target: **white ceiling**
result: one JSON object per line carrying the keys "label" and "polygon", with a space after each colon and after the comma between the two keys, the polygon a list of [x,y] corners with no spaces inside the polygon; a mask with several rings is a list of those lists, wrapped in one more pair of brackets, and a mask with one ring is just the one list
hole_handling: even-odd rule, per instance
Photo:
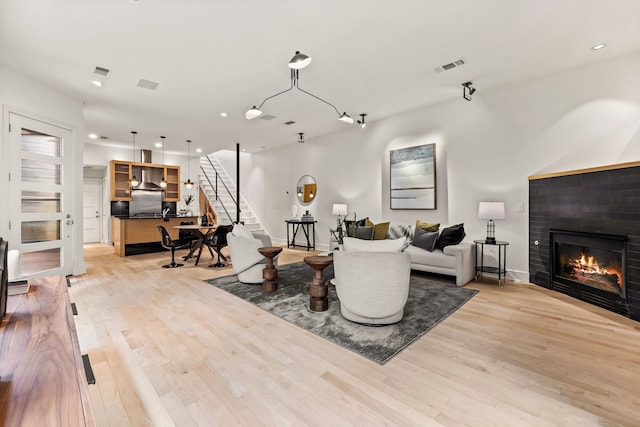
{"label": "white ceiling", "polygon": [[[186,150],[186,138],[207,152],[235,148],[236,141],[250,152],[296,142],[298,132],[304,132],[307,140],[353,126],[337,121],[335,109],[295,89],[264,103],[263,112],[277,117],[272,121],[244,119],[247,108],[290,86],[288,61],[298,49],[313,58],[311,65],[300,72],[300,86],[356,118],[366,112],[368,122],[437,102],[462,97],[462,82],[473,81],[477,98],[492,88],[640,50],[640,0],[395,0],[137,0],[0,0],[0,63],[82,100],[85,105],[85,131],[107,137],[106,142],[131,142],[130,130],[138,131],[137,145],[150,147],[162,135],[167,135],[167,150]],[[96,65],[113,71],[101,89],[90,84]],[[464,57],[467,65],[436,74],[434,68]],[[155,92],[136,86],[140,78],[160,83]],[[607,43],[607,48],[595,52],[589,48],[598,43]],[[297,122],[289,127],[282,123],[290,120]]]}

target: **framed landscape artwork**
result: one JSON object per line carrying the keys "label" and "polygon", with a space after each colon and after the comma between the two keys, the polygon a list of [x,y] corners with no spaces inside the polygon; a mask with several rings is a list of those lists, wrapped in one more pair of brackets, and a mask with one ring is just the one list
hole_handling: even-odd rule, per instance
{"label": "framed landscape artwork", "polygon": [[436,209],[436,177],[435,144],[428,144],[419,146],[390,151],[390,209]]}

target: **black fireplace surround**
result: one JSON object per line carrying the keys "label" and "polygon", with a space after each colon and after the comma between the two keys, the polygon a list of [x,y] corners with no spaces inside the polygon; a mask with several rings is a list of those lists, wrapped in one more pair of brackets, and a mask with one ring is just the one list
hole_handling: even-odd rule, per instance
{"label": "black fireplace surround", "polygon": [[605,308],[636,320],[640,320],[640,164],[613,165],[606,170],[571,172],[554,176],[531,177],[529,183],[530,216],[529,221],[529,269],[531,282]]}

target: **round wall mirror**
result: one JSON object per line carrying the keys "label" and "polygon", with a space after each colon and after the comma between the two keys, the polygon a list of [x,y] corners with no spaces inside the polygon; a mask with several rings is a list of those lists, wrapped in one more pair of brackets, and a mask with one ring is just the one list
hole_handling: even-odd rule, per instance
{"label": "round wall mirror", "polygon": [[308,175],[303,175],[299,180],[297,184],[296,193],[297,197],[299,201],[304,204],[308,204],[312,202],[315,198],[317,194],[317,185],[315,180],[312,176]]}

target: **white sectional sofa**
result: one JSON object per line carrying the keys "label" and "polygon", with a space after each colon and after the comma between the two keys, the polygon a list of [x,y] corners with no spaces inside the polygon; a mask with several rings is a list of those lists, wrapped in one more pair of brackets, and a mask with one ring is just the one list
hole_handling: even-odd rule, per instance
{"label": "white sectional sofa", "polygon": [[442,250],[436,249],[432,252],[411,245],[406,248],[404,252],[409,254],[411,258],[411,268],[416,270],[452,276],[456,276],[456,286],[463,286],[475,278],[475,246],[469,242],[464,241],[458,244],[447,246]]}
{"label": "white sectional sofa", "polygon": [[[364,240],[347,237],[344,238],[344,250],[373,250],[382,252],[395,251],[402,251],[409,254],[411,259],[411,269],[456,277],[456,286],[463,286],[475,278],[475,245],[471,242],[464,240],[459,243],[446,246],[442,249],[435,249],[431,251],[417,247],[411,244],[414,237],[414,226],[395,226],[391,225],[386,240]],[[441,226],[440,231],[444,230],[447,226]]]}

